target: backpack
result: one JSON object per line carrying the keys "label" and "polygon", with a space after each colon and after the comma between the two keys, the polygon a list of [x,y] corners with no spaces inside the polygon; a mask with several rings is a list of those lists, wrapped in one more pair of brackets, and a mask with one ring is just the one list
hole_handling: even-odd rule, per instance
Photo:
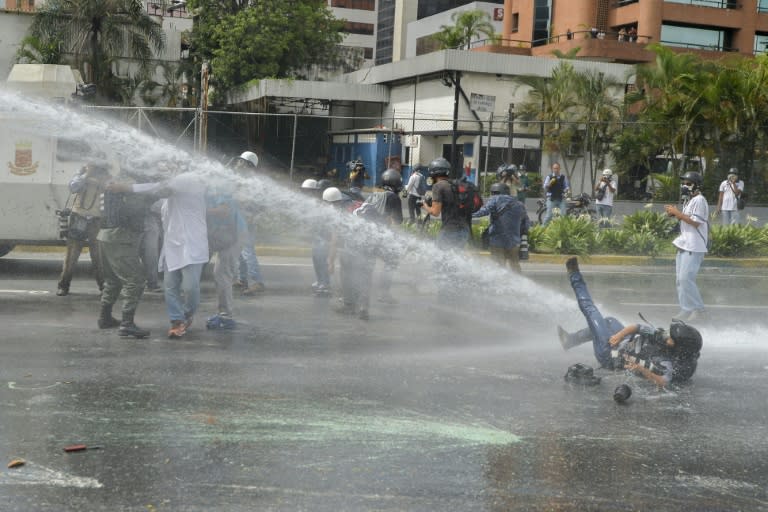
{"label": "backpack", "polygon": [[460,218],[471,218],[471,215],[480,209],[483,205],[483,200],[474,184],[464,178],[451,181],[451,187],[454,195],[457,212]]}
{"label": "backpack", "polygon": [[427,191],[427,187],[426,180],[423,175],[422,175],[420,179],[419,178],[418,183],[416,187],[416,194],[423,197],[426,193]]}
{"label": "backpack", "polygon": [[375,192],[369,195],[363,203],[353,211],[354,215],[373,221],[380,222],[384,220],[386,212],[386,203],[389,192],[384,191],[382,192]]}

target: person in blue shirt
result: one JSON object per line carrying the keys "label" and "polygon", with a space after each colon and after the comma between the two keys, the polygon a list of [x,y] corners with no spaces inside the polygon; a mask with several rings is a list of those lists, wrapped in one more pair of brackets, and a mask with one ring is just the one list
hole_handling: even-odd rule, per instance
{"label": "person in blue shirt", "polygon": [[547,176],[543,183],[546,196],[546,206],[547,208],[546,215],[543,221],[543,225],[547,225],[552,218],[555,208],[559,209],[560,215],[565,215],[567,207],[566,198],[570,191],[570,185],[567,176],[561,174],[561,168],[559,162],[552,163],[552,173]]}
{"label": "person in blue shirt", "polygon": [[505,183],[496,183],[491,186],[491,196],[487,202],[471,216],[476,217],[490,216],[491,221],[488,228],[489,248],[492,258],[502,266],[511,268],[514,272],[520,272],[519,253],[521,241],[521,233],[527,232],[529,221],[525,207],[516,197],[510,195],[510,188]]}

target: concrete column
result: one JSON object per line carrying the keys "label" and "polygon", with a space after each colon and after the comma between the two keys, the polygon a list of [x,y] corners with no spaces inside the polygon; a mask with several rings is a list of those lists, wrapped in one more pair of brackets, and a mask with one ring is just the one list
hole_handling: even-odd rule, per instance
{"label": "concrete column", "polygon": [[740,24],[741,28],[735,31],[732,46],[738,49],[740,54],[749,56],[753,55],[755,34],[757,27],[757,0],[740,0],[741,7],[740,10],[742,15]]}
{"label": "concrete column", "polygon": [[513,0],[505,0],[504,5],[504,13],[502,33],[502,39],[512,39],[512,20],[513,4]]}
{"label": "concrete column", "polygon": [[660,41],[661,33],[661,27],[663,20],[663,12],[664,0],[644,0],[639,3],[638,22],[637,31],[639,36],[641,36],[640,42],[646,42],[642,36],[647,36],[650,38],[647,42],[651,43]]}

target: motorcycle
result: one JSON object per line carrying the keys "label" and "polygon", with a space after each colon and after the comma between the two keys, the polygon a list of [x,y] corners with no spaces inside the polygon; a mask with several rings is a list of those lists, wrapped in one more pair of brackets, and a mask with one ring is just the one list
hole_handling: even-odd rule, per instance
{"label": "motorcycle", "polygon": [[[578,217],[584,215],[588,215],[590,219],[595,223],[598,219],[598,215],[596,210],[594,207],[590,207],[592,200],[587,193],[582,193],[574,199],[570,198],[566,198],[566,211],[564,215]],[[543,220],[546,215],[546,201],[540,198],[537,202],[537,210],[536,214],[540,225],[543,224]]]}

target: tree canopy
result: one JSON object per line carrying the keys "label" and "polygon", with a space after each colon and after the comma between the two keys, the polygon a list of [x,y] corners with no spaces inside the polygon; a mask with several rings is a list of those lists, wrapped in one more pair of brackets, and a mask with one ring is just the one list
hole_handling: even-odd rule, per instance
{"label": "tree canopy", "polygon": [[113,76],[111,65],[114,60],[121,57],[132,58],[139,66],[139,73],[145,76],[149,74],[154,52],[160,52],[164,47],[164,34],[161,26],[145,13],[143,1],[137,0],[48,0],[36,12],[31,28],[31,34],[40,48],[55,46],[64,53],[73,55],[76,64],[81,70],[85,79],[96,85],[99,92],[105,94],[110,87]]}
{"label": "tree canopy", "polygon": [[497,36],[489,14],[481,10],[470,10],[453,13],[451,17],[454,24],[441,26],[441,31],[434,36],[442,49],[450,49],[454,48],[465,49],[469,49],[471,44],[472,39],[477,38],[483,35],[490,39],[496,39]]}
{"label": "tree canopy", "polygon": [[189,0],[188,5],[198,14],[192,35],[192,56],[199,62],[210,62],[212,73],[212,83],[224,90],[244,84],[252,80],[270,77],[280,78],[293,77],[303,68],[311,65],[334,61],[342,35],[343,21],[335,19],[323,0]]}

